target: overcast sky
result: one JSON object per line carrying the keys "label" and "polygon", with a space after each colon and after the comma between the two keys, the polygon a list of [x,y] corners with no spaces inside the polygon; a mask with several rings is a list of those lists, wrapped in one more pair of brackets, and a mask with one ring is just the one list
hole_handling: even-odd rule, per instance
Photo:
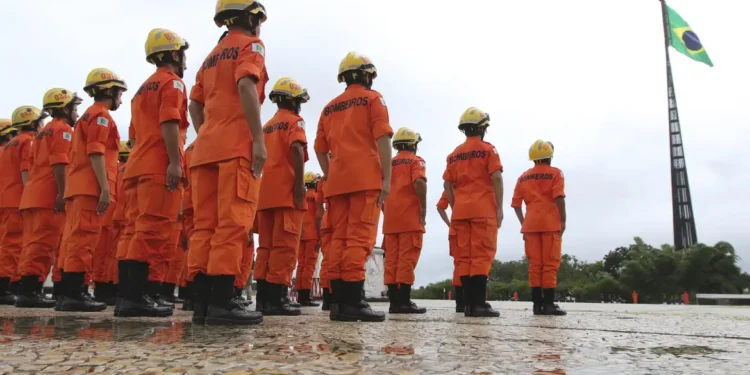
{"label": "overcast sky", "polygon": [[[267,92],[279,77],[292,76],[308,88],[311,98],[301,112],[308,122],[307,137],[312,144],[321,107],[345,88],[335,80],[339,61],[353,49],[370,56],[380,72],[374,86],[387,100],[393,128],[408,126],[423,134],[420,154],[428,161],[428,226],[417,274],[417,285],[449,278],[453,264],[448,254],[447,229],[433,208],[441,193],[445,157],[464,139],[456,125],[463,110],[474,105],[491,114],[491,125],[486,140],[496,145],[504,165],[506,218],[498,236],[498,259],[518,260],[524,252],[518,224],[509,205],[516,178],[530,166],[526,150],[537,137],[553,141],[557,152],[553,164],[566,172],[568,223],[562,251],[588,261],[598,260],[611,249],[631,243],[635,235],[654,245],[672,242],[672,224],[665,67],[660,3],[656,0],[426,1],[266,0],[269,19],[262,30],[270,79]],[[92,102],[82,90],[88,71],[103,66],[122,76],[131,88],[122,107],[113,114],[124,140],[130,117],[129,99],[154,68],[145,61],[144,44],[148,32],[155,27],[169,28],[189,40],[187,86],[192,86],[197,68],[223,33],[213,24],[214,0],[40,0],[36,1],[1,1],[0,48],[3,52],[0,97],[0,117],[8,117],[17,106],[29,104],[41,107],[43,93],[51,87],[67,87],[86,97],[80,113]],[[735,245],[745,270],[750,270],[750,200],[746,191],[750,183],[747,149],[750,142],[747,38],[743,32],[750,6],[745,0],[675,1],[669,2],[699,35],[715,65],[714,69],[671,51],[699,241],[711,244],[724,239]],[[274,114],[275,107],[269,101],[263,108],[264,122]],[[306,169],[320,171],[313,152]]]}

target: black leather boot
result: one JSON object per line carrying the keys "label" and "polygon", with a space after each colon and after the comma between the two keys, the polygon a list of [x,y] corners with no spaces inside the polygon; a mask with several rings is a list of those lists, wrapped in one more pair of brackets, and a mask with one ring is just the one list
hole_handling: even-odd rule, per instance
{"label": "black leather boot", "polygon": [[113,283],[114,282],[108,282],[110,283],[106,283],[108,292],[107,293],[107,297],[105,301],[104,302],[109,306],[114,306],[116,305],[117,295],[118,285]]}
{"label": "black leather boot", "polygon": [[249,308],[252,303],[253,302],[249,301],[242,296],[242,291],[244,291],[240,288],[236,288],[236,286],[234,289],[236,302],[246,308]]}
{"label": "black leather boot", "polygon": [[474,290],[473,295],[473,307],[470,317],[499,317],[500,313],[492,308],[490,304],[486,302],[486,290],[488,277],[483,275],[476,275],[471,277],[471,286]]}
{"label": "black leather boot", "polygon": [[388,290],[387,293],[389,301],[389,308],[388,313],[399,313],[399,293],[398,284],[386,284]]}
{"label": "black leather boot", "polygon": [[342,294],[344,293],[343,288],[343,280],[339,279],[335,279],[330,281],[330,289],[331,297],[329,318],[333,321],[338,321],[339,319],[340,309],[341,303],[343,299]]}
{"label": "black leather boot", "polygon": [[129,269],[129,265],[133,262],[128,260],[118,260],[118,287],[116,293],[115,315],[116,317],[122,301],[127,296],[129,288],[130,276]]}
{"label": "black leather boot", "polygon": [[301,306],[313,307],[317,307],[321,305],[320,304],[312,300],[311,294],[311,290],[309,289],[301,289],[303,290],[298,290],[298,302],[299,302]]}
{"label": "black leather boot", "polygon": [[193,295],[193,310],[192,323],[196,325],[204,325],[213,288],[212,286],[211,279],[206,275],[202,273],[198,273],[194,278],[192,283]]}
{"label": "black leather boot", "polygon": [[465,310],[465,303],[464,288],[460,286],[454,286],[454,291],[456,307],[456,313],[463,313]]}
{"label": "black leather boot", "polygon": [[219,276],[210,276],[213,285],[212,298],[206,316],[205,325],[247,325],[260,324],[263,320],[263,314],[258,312],[248,310],[238,304],[233,300],[235,275],[221,275]]}
{"label": "black leather boot", "polygon": [[266,287],[267,284],[265,280],[256,280],[256,305],[255,312],[262,312],[263,310],[264,302],[267,296]]}
{"label": "black leather boot", "polygon": [[473,288],[471,284],[471,276],[461,276],[460,279],[463,286],[464,300],[465,307],[464,312],[464,316],[468,317],[472,316],[474,308],[474,303],[473,294],[474,296]]}
{"label": "black leather boot", "polygon": [[76,312],[96,312],[106,310],[106,304],[94,300],[87,292],[87,288],[84,284],[85,278],[85,273],[81,272],[63,272],[62,278],[65,285],[66,293],[62,300],[59,307],[59,311]]}
{"label": "black leather boot", "polygon": [[542,287],[533,287],[531,291],[532,293],[533,311],[533,315],[543,315],[543,306]]}
{"label": "black leather boot", "polygon": [[299,302],[294,301],[289,298],[289,290],[288,286],[284,285],[284,286],[281,290],[281,294],[283,303],[287,304],[292,307],[296,308],[300,308],[301,306]]}
{"label": "black leather boot", "polygon": [[[157,281],[147,281],[147,293],[150,298],[160,306],[169,308],[174,310],[174,304],[168,301],[162,293],[163,289],[161,283]],[[143,264],[148,264],[146,263],[140,263]],[[171,292],[174,293],[174,291]]]}
{"label": "black leather boot", "polygon": [[180,287],[180,294],[183,301],[182,311],[193,311],[193,305],[192,301],[193,299],[192,282],[187,282],[185,287]]}
{"label": "black leather boot", "polygon": [[15,306],[21,308],[53,308],[56,304],[56,300],[48,299],[46,297],[42,292],[43,283],[39,281],[39,276],[32,275],[34,276],[23,276],[20,281],[21,289],[20,293],[16,297]]}
{"label": "black leather boot", "polygon": [[406,284],[399,284],[399,303],[398,312],[402,314],[422,314],[426,313],[426,308],[418,307],[415,303],[411,301],[411,293],[412,285]]}
{"label": "black leather boot", "polygon": [[0,305],[14,305],[16,300],[16,296],[10,291],[10,277],[2,277],[0,280]]}
{"label": "black leather boot", "polygon": [[322,311],[330,311],[331,298],[331,294],[329,288],[323,288],[322,303],[321,307]]}
{"label": "black leather boot", "polygon": [[562,309],[556,304],[554,303],[555,293],[555,288],[545,288],[543,291],[543,297],[544,303],[542,311],[542,315],[562,316],[567,315],[567,312]]}
{"label": "black leather boot", "polygon": [[265,288],[266,286],[269,296],[269,297],[264,300],[263,313],[265,315],[274,316],[272,315],[281,316],[294,316],[302,314],[300,308],[296,308],[280,297],[286,288],[285,286],[280,284],[266,283]]}
{"label": "black leather boot", "polygon": [[127,268],[128,281],[127,284],[128,288],[125,297],[120,299],[115,309],[114,317],[167,317],[172,315],[172,309],[167,307],[161,306],[148,296],[148,288],[149,284],[148,279],[149,268],[147,263],[133,261],[129,261],[125,264]]}
{"label": "black leather boot", "polygon": [[340,305],[340,310],[337,321],[343,321],[381,322],[385,320],[385,313],[380,311],[374,311],[367,302],[362,299],[362,292],[365,280],[357,282],[343,282],[342,287],[343,291],[342,295],[343,299]]}
{"label": "black leather boot", "polygon": [[65,290],[64,285],[62,281],[58,281],[53,283],[53,299],[56,300],[55,310],[58,310],[61,303],[65,294]]}
{"label": "black leather boot", "polygon": [[161,285],[159,293],[165,301],[174,305],[175,305],[184,301],[176,297],[175,296],[175,291],[176,285],[172,283],[168,283],[164,282],[166,283],[161,283]]}

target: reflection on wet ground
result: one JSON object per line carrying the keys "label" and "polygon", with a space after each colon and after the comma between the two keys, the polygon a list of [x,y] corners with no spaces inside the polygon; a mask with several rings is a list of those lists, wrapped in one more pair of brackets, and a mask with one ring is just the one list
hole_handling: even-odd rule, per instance
{"label": "reflection on wet ground", "polygon": [[[303,310],[304,315],[297,317],[267,317],[262,325],[254,327],[214,327],[192,326],[189,313],[179,311],[170,319],[114,319],[110,310],[101,313],[83,314],[56,313],[51,310],[0,308],[0,373],[40,372],[73,374],[90,372],[203,374],[222,373],[245,374],[486,374],[599,374],[622,373],[634,374],[683,372],[740,373],[750,365],[750,312],[745,309],[722,307],[575,304],[565,306],[571,313],[565,317],[533,317],[526,303],[494,303],[503,313],[500,319],[470,319],[454,313],[450,301],[424,301],[429,313],[421,316],[390,316],[385,323],[331,323],[323,312],[313,308]],[[386,304],[375,304],[376,308],[387,309]]]}

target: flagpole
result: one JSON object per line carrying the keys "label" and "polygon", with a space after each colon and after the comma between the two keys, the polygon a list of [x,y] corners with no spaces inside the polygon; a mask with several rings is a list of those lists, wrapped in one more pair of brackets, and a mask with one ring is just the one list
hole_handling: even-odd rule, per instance
{"label": "flagpole", "polygon": [[664,32],[668,98],[668,109],[670,144],[671,177],[674,250],[683,250],[697,243],[697,236],[687,172],[680,124],[674,87],[669,50],[671,43],[671,36],[667,6],[664,0],[659,0],[662,8],[663,28]]}

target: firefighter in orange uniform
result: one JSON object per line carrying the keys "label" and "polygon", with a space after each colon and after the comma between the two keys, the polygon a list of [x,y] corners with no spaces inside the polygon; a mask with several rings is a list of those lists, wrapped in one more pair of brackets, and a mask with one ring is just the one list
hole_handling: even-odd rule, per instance
{"label": "firefighter in orange uniform", "polygon": [[194,147],[194,141],[185,149],[184,153],[185,179],[186,183],[182,202],[183,214],[182,219],[183,237],[180,246],[185,252],[183,267],[180,277],[180,291],[184,300],[182,310],[185,311],[193,311],[193,294],[192,281],[187,281],[188,271],[188,263],[190,243],[189,239],[193,230],[193,211],[191,181],[189,168],[191,157]]}
{"label": "firefighter in orange uniform", "polygon": [[[565,230],[566,220],[564,177],[561,170],[551,166],[554,150],[553,144],[537,139],[529,149],[529,158],[535,165],[519,177],[513,195],[512,206],[522,227],[526,256],[529,262],[529,282],[532,289],[533,315],[566,315],[566,312],[554,303],[557,274],[560,264],[562,236]],[[522,203],[526,203],[526,215],[524,216]]]}
{"label": "firefighter in orange uniform", "polygon": [[193,280],[194,296],[193,324],[214,325],[237,324],[260,324],[263,319],[262,314],[248,310],[234,299],[234,285],[236,276],[241,274],[241,263],[258,202],[259,181],[266,155],[260,111],[265,98],[265,86],[268,80],[265,62],[265,47],[259,36],[261,24],[267,19],[265,8],[256,0],[218,0],[214,20],[218,27],[227,26],[228,30],[200,67],[190,97],[190,114],[198,134],[190,164],[194,218],[194,228],[190,238],[190,248],[188,259],[188,280]]}
{"label": "firefighter in orange uniform", "polygon": [[331,259],[330,255],[327,255],[330,248],[332,230],[328,216],[328,204],[325,198],[325,190],[326,182],[322,178],[317,185],[317,194],[316,198],[317,212],[317,220],[320,224],[320,242],[321,252],[323,256],[321,263],[319,274],[319,281],[322,292],[322,302],[321,309],[324,311],[330,311],[331,297],[330,289],[329,264]]}
{"label": "firefighter in orange uniform", "polygon": [[0,173],[0,304],[13,305],[20,290],[19,282],[21,277],[19,266],[22,253],[24,223],[19,209],[25,185],[29,182],[29,155],[33,140],[40,129],[47,114],[36,107],[30,106],[20,106],[13,112],[11,127],[18,130],[18,134],[5,144],[0,159],[0,169],[4,172]]}
{"label": "firefighter in orange uniform", "polygon": [[459,123],[459,128],[467,137],[466,141],[455,149],[447,159],[447,166],[443,176],[446,196],[452,209],[451,224],[456,233],[459,273],[464,290],[466,308],[464,314],[468,317],[498,317],[499,313],[486,302],[486,290],[489,272],[496,253],[498,231],[503,219],[502,202],[503,196],[502,167],[497,149],[483,139],[490,124],[489,115],[477,108],[471,107],[464,112]]}
{"label": "firefighter in orange uniform", "polygon": [[453,259],[454,268],[452,282],[454,290],[453,294],[455,299],[457,313],[464,313],[465,309],[464,291],[459,274],[457,245],[456,242],[456,233],[451,224],[450,219],[446,212],[449,207],[447,196],[445,192],[443,192],[440,199],[437,204],[438,213],[449,228],[449,234],[448,238],[449,242],[449,254]]}
{"label": "firefighter in orange uniform", "polygon": [[414,272],[420,256],[425,228],[426,204],[426,172],[424,159],[416,155],[419,142],[422,140],[420,134],[408,128],[400,128],[394,135],[393,146],[398,152],[392,161],[391,193],[385,201],[383,230],[385,250],[385,274],[384,281],[387,286],[390,303],[389,313],[414,314],[422,314],[426,312],[426,308],[421,308],[411,301],[411,289],[415,279]]}
{"label": "firefighter in orange uniform", "polygon": [[64,296],[57,301],[56,310],[89,312],[105,310],[106,304],[94,300],[88,293],[84,276],[92,271],[92,258],[104,221],[104,216],[115,198],[120,136],[110,112],[118,109],[122,102],[122,93],[128,89],[125,81],[110,70],[99,68],[89,72],[84,89],[95,101],[80,118],[75,126],[65,189],[66,209],[65,223],[61,245],[61,252],[64,257],[59,264],[63,271],[62,278]]}
{"label": "firefighter in orange uniform", "polygon": [[287,285],[291,284],[291,279],[297,260],[297,249],[299,245],[305,207],[304,164],[307,160],[307,143],[303,119],[299,114],[302,104],[310,100],[307,91],[296,80],[286,77],[277,81],[269,97],[279,108],[275,115],[265,124],[263,129],[268,155],[261,184],[257,214],[259,238],[258,255],[255,278],[258,282],[259,292],[259,299],[263,304],[263,315],[299,315],[302,311],[283,301]]}
{"label": "firefighter in orange uniform", "polygon": [[64,198],[66,168],[69,162],[68,155],[72,141],[73,127],[78,118],[78,106],[82,101],[74,92],[60,88],[53,88],[45,93],[43,100],[43,109],[50,112],[53,118],[36,136],[29,154],[29,179],[25,187],[20,206],[24,219],[24,248],[20,264],[21,280],[21,293],[17,296],[16,307],[33,307],[50,308],[55,306],[55,300],[48,300],[42,292],[42,286],[48,275],[53,262],[58,255],[64,220],[65,203]]}
{"label": "firefighter in orange uniform", "polygon": [[[107,264],[108,275],[107,279],[111,287],[109,298],[116,297],[116,299],[123,298],[126,291],[120,288],[118,262],[125,254],[118,254],[120,240],[124,232],[127,223],[125,215],[126,205],[126,201],[123,186],[123,178],[131,150],[130,141],[121,141],[118,156],[119,164],[116,185],[116,197],[115,208],[113,214],[113,228],[111,245],[112,247],[112,255]],[[127,287],[127,281],[122,285]]]}
{"label": "firefighter in orange uniform", "polygon": [[306,172],[304,179],[306,189],[305,200],[307,203],[307,209],[303,217],[303,229],[300,244],[299,244],[295,286],[298,293],[298,302],[303,306],[309,306],[316,307],[320,305],[313,301],[311,295],[314,274],[319,256],[320,248],[320,223],[317,204],[318,186],[321,176],[313,172]]}
{"label": "firefighter in orange uniform", "polygon": [[332,301],[330,319],[336,321],[385,321],[384,312],[374,311],[362,297],[366,272],[365,267],[367,259],[375,245],[381,207],[390,191],[391,179],[391,148],[390,139],[393,134],[385,101],[379,92],[371,89],[373,81],[377,76],[377,69],[368,57],[351,51],[339,64],[338,82],[346,82],[347,87],[345,91],[326,105],[320,117],[315,144],[315,149],[319,163],[327,181],[326,196],[330,203],[329,216],[333,232],[330,251],[331,263],[328,271],[331,279]]}

